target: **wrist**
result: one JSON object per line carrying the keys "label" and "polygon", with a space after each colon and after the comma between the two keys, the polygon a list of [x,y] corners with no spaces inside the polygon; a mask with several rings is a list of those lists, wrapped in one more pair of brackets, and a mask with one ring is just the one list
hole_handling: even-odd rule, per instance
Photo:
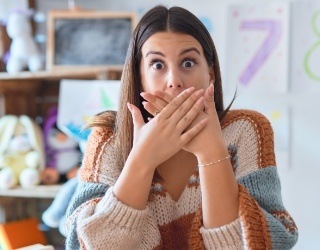
{"label": "wrist", "polygon": [[216,164],[220,164],[219,163],[227,160],[231,158],[232,157],[228,154],[226,157],[211,161],[212,162],[197,162],[199,163],[198,166],[199,167],[205,167],[212,166]]}
{"label": "wrist", "polygon": [[226,157],[229,156],[229,153],[227,149],[224,144],[219,146],[215,145],[214,147],[212,146],[206,147],[201,151],[197,153],[195,153],[195,155],[197,158],[198,164],[203,164],[217,161]]}
{"label": "wrist", "polygon": [[154,172],[156,168],[155,163],[154,165],[151,161],[149,164],[147,160],[140,160],[144,157],[137,155],[131,151],[125,163],[124,168],[125,169],[132,170],[133,172],[145,177],[149,176],[153,176]]}

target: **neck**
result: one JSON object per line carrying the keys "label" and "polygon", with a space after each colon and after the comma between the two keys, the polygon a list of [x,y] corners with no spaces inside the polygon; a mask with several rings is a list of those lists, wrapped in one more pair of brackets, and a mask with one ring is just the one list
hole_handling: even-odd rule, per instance
{"label": "neck", "polygon": [[195,156],[193,154],[183,150],[180,150],[179,152],[161,164],[157,167],[157,171],[161,177],[165,182],[172,180],[176,180],[177,177],[181,176],[182,178],[186,177],[189,178],[194,172],[196,168],[197,164],[197,160]]}

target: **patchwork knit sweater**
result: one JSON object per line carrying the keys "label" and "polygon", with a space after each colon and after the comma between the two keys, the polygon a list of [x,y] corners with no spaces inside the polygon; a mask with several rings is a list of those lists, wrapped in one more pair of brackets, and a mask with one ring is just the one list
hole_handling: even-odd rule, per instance
{"label": "patchwork knit sweater", "polygon": [[69,233],[66,242],[66,249],[131,249],[228,249],[291,249],[296,242],[298,237],[297,227],[282,203],[280,181],[277,173],[274,150],[273,132],[269,121],[263,116],[255,111],[243,110],[228,111],[221,124],[225,142],[230,154],[235,176],[239,186],[239,217],[234,221],[221,227],[208,229],[204,228],[202,222],[201,195],[199,173],[195,171],[178,201],[174,201],[162,186],[156,182],[152,184],[146,209],[138,210],[121,203],[113,193],[113,187],[120,173],[122,167],[117,162],[118,157],[117,152],[112,140],[112,132],[104,128],[96,128],[91,133],[80,174],[80,182],[67,211]]}

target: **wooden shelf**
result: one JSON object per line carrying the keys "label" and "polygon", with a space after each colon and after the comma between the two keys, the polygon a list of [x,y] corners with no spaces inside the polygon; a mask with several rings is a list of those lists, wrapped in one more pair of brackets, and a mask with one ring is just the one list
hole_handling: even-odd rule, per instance
{"label": "wooden shelf", "polygon": [[14,73],[0,72],[0,81],[29,80],[59,80],[65,78],[73,78],[80,79],[78,78],[93,79],[106,79],[110,78],[110,74],[117,72],[117,73],[121,72],[122,68],[116,67],[108,68],[105,67],[101,68],[92,68],[94,69],[88,68],[70,68],[63,70],[41,71],[35,72],[25,71]]}
{"label": "wooden shelf", "polygon": [[12,74],[5,72],[0,72],[0,116],[4,114],[27,115],[33,118],[40,117],[44,117],[49,107],[53,105],[57,105],[59,92],[60,80],[65,79],[103,80],[120,80],[122,72],[122,67],[108,66],[103,67],[67,67],[61,70],[48,70],[35,72],[25,71]]}
{"label": "wooden shelf", "polygon": [[0,197],[10,197],[31,198],[44,198],[53,199],[61,188],[61,185],[40,185],[30,188],[26,188],[18,187],[11,189],[3,190],[5,189],[0,189]]}

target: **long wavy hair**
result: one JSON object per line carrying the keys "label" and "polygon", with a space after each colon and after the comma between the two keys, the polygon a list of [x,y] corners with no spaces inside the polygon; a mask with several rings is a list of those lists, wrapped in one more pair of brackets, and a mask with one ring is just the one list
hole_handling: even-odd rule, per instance
{"label": "long wavy hair", "polygon": [[117,114],[114,112],[105,112],[95,117],[88,125],[89,127],[98,126],[108,127],[114,130],[114,141],[119,149],[120,163],[124,164],[132,148],[133,140],[133,124],[130,112],[127,107],[128,102],[138,107],[141,111],[146,122],[148,114],[142,105],[142,98],[139,96],[142,89],[140,72],[141,50],[144,43],[149,37],[158,32],[164,32],[168,31],[173,32],[191,35],[200,43],[203,49],[206,60],[209,66],[213,68],[215,78],[214,89],[214,97],[215,105],[220,121],[228,111],[231,104],[224,110],[220,67],[216,50],[211,36],[201,21],[193,14],[184,8],[178,7],[174,7],[168,8],[162,5],[158,5],[149,10],[140,20],[133,33],[129,46],[123,70],[121,81],[120,100]]}

